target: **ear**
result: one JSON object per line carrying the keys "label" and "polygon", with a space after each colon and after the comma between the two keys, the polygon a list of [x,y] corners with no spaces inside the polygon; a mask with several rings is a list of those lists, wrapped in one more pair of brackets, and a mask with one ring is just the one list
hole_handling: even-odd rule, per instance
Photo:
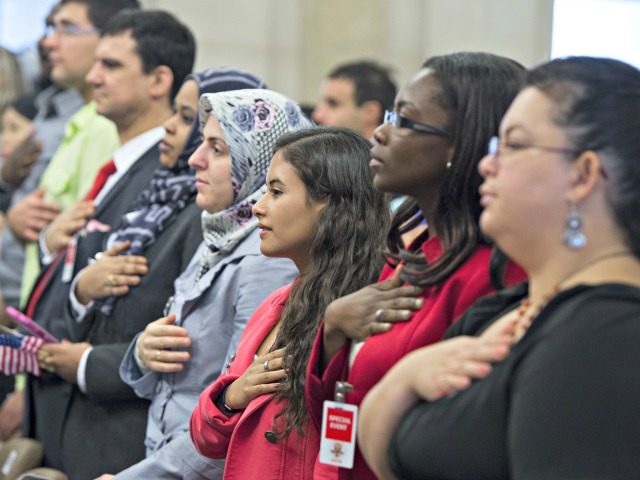
{"label": "ear", "polygon": [[568,200],[576,204],[580,203],[592,194],[592,193],[603,180],[602,169],[602,162],[600,156],[595,151],[589,150],[584,152],[573,162],[568,195]]}
{"label": "ear", "polygon": [[371,100],[363,103],[359,108],[362,114],[362,117],[366,125],[370,125],[375,128],[381,123],[380,119],[382,116],[382,108],[379,102]]}
{"label": "ear", "polygon": [[174,75],[172,70],[167,66],[161,65],[156,67],[153,71],[148,74],[150,81],[149,93],[152,98],[156,98],[169,97],[171,94],[172,87],[174,80]]}

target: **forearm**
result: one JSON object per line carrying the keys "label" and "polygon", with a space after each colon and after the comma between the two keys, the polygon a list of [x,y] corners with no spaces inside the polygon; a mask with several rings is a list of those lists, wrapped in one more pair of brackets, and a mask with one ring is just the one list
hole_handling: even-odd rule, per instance
{"label": "forearm", "polygon": [[240,413],[230,417],[219,410],[215,403],[216,400],[224,388],[234,381],[237,377],[230,375],[226,375],[219,378],[201,394],[198,404],[192,414],[190,421],[190,435],[197,452],[209,458],[225,458],[231,436],[240,417]]}
{"label": "forearm", "polygon": [[388,450],[390,441],[393,434],[403,416],[416,401],[416,396],[406,383],[397,382],[395,378],[387,376],[367,394],[361,405],[359,420],[358,439],[360,450],[371,469],[376,473],[377,477],[383,480],[391,480],[396,478],[392,472],[388,460]]}
{"label": "forearm", "polygon": [[340,329],[331,327],[325,324],[322,333],[322,351],[321,372],[325,370],[334,357],[345,345],[349,339]]}

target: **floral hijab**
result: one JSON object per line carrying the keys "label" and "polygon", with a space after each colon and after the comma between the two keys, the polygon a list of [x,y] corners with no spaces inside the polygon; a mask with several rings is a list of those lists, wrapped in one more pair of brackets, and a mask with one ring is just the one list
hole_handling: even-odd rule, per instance
{"label": "floral hijab", "polygon": [[[195,121],[183,149],[174,167],[161,166],[157,168],[148,186],[138,196],[133,210],[124,215],[120,227],[110,235],[109,244],[131,240],[131,245],[122,255],[140,255],[157,240],[161,233],[182,210],[192,203],[197,192],[195,187],[194,174],[187,161],[200,144],[200,133],[199,122]],[[212,93],[251,88],[265,88],[265,84],[261,79],[250,73],[230,67],[209,68],[203,71],[189,75],[185,80],[196,80],[200,94]],[[115,301],[112,297],[102,302],[101,311],[109,314]]]}
{"label": "floral hijab", "polygon": [[204,239],[207,246],[202,262],[201,276],[218,260],[218,256],[229,252],[257,226],[257,219],[252,215],[251,208],[263,194],[266,175],[277,139],[285,133],[312,126],[311,122],[305,117],[296,103],[281,94],[269,90],[253,89],[202,95],[200,101],[200,122],[202,128],[210,115],[215,115],[225,135],[225,140],[229,148],[231,160],[231,174],[233,190],[233,204],[223,211],[211,213],[203,212],[202,217]]}

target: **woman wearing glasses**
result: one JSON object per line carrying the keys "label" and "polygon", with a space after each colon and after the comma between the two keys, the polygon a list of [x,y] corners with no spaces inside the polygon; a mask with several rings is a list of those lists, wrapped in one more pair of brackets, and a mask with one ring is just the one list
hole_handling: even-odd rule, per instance
{"label": "woman wearing glasses", "polygon": [[[396,213],[388,235],[387,246],[391,260],[381,273],[380,282],[332,302],[325,312],[323,329],[318,334],[309,366],[306,386],[310,415],[320,425],[322,413],[322,400],[333,399],[335,382],[347,380],[353,390],[345,396],[347,403],[359,405],[364,396],[398,360],[411,351],[440,340],[447,327],[479,297],[493,291],[489,276],[490,247],[483,240],[477,224],[480,212],[478,189],[481,179],[476,169],[490,138],[497,133],[500,119],[517,93],[525,70],[514,61],[493,55],[476,53],[460,53],[432,58],[397,94],[394,111],[386,114],[387,123],[376,128],[370,166],[374,173],[374,184],[378,190],[409,196]],[[357,450],[353,469],[349,470],[319,463],[316,467],[318,474],[331,478],[375,479]],[[407,247],[401,243],[401,235],[425,219],[429,228]],[[395,267],[402,263],[405,270]]]}
{"label": "woman wearing glasses", "polygon": [[[637,414],[640,397],[640,351],[640,225],[637,213],[640,206],[639,183],[640,71],[616,60],[579,57],[556,60],[532,70],[501,124],[499,142],[493,140],[489,154],[479,163],[484,182],[481,187],[481,229],[529,273],[529,287],[512,301],[483,300],[448,332],[452,339],[418,351],[402,360],[368,396],[362,407],[361,435],[363,452],[381,478],[395,478],[388,468],[388,459],[399,478],[541,479],[554,478],[637,478],[640,467],[640,418]],[[439,400],[438,382],[452,374],[466,390]],[[441,360],[464,347],[467,357],[466,370],[453,371]],[[380,418],[380,405],[394,405],[395,422]],[[408,411],[418,398],[427,399]],[[396,422],[400,423],[388,447]],[[472,383],[473,377],[487,377]]]}

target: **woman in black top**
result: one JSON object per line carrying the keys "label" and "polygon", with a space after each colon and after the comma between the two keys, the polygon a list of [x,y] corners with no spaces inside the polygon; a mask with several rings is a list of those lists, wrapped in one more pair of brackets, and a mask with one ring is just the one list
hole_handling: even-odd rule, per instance
{"label": "woman in black top", "polygon": [[500,139],[494,139],[479,169],[485,180],[481,188],[481,229],[529,273],[529,285],[478,302],[448,334],[452,339],[412,353],[396,365],[363,402],[358,442],[369,463],[381,478],[494,479],[566,479],[637,478],[640,474],[640,347],[640,136],[640,71],[616,60],[575,57],[552,61],[529,72],[525,86],[501,122]]}

